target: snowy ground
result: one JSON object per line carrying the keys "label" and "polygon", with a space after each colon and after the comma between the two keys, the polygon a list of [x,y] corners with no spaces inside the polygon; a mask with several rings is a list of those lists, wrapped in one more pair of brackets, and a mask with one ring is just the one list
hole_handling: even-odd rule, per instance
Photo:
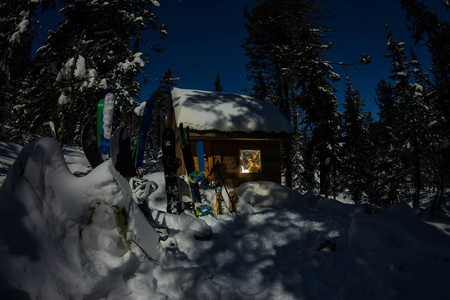
{"label": "snowy ground", "polygon": [[[156,181],[159,187],[149,198],[154,220],[177,240],[178,248],[170,250],[159,247],[158,261],[149,261],[140,248],[128,240],[137,227],[132,218],[120,218],[122,211],[131,212],[134,204],[130,199],[130,192],[107,161],[90,173],[85,156],[78,149],[66,148],[63,157],[53,140],[46,139],[27,147],[18,155],[22,148],[12,143],[0,142],[0,292],[0,299],[441,299],[448,298],[450,277],[450,226],[447,218],[427,219],[427,223],[417,217],[406,203],[398,204],[387,211],[369,211],[363,207],[308,195],[302,195],[276,184],[265,182],[251,182],[240,186],[239,216],[228,215],[197,218],[190,214],[176,216],[165,214],[164,174],[157,172],[147,175],[148,179]],[[214,195],[213,190],[204,190],[205,196],[212,201]]]}

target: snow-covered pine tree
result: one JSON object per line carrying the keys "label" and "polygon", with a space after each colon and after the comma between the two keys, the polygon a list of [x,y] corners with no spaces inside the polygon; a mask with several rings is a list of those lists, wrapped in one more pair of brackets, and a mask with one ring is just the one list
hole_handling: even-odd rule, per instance
{"label": "snow-covered pine tree", "polygon": [[268,98],[269,94],[269,89],[266,82],[263,74],[261,70],[258,70],[256,77],[252,80],[254,80],[254,84],[252,89],[253,91],[251,94],[252,97],[263,100]]}
{"label": "snow-covered pine tree", "polygon": [[[48,121],[52,121],[56,126],[60,143],[78,141],[80,127],[83,123],[94,116],[97,102],[108,92],[115,91],[116,98],[121,109],[121,120],[126,123],[133,115],[132,110],[135,105],[134,98],[138,97],[142,80],[137,79],[147,61],[147,56],[143,53],[140,45],[143,30],[150,28],[165,34],[164,27],[158,27],[155,22],[154,6],[160,4],[156,1],[141,1],[121,1],[100,2],[96,1],[75,1],[62,8],[59,12],[64,15],[65,19],[54,32],[50,32],[45,45],[39,49],[35,62],[40,71],[35,74],[35,84],[33,93],[28,95],[26,104],[39,103],[30,109],[31,114],[21,116],[25,119],[34,116],[40,116],[33,124],[32,128],[41,127]],[[19,119],[20,111],[15,112]],[[38,110],[45,107],[46,111]]]}
{"label": "snow-covered pine tree", "polygon": [[[338,104],[334,95],[334,88],[332,88],[326,77],[312,80],[299,96],[306,101],[302,106],[306,114],[302,123],[310,129],[309,133],[312,138],[306,148],[311,152],[312,157],[317,159],[318,164],[315,171],[319,171],[319,180],[320,194],[324,195],[328,197],[332,191],[334,197],[337,191],[337,173],[336,164],[340,147],[341,129],[340,127],[342,115],[337,110]],[[326,76],[324,73],[320,74],[319,70],[316,70],[316,76]],[[310,80],[315,78],[311,74]],[[308,177],[314,178],[311,173]]]}
{"label": "snow-covered pine tree", "polygon": [[[19,1],[5,0],[0,5],[0,89],[0,126],[2,126],[8,121],[13,125],[15,120],[10,115],[10,110],[17,106],[22,110],[21,104],[24,92],[28,87],[27,75],[31,72],[32,64],[32,56],[31,51],[36,31],[37,23],[35,17],[39,8],[43,11],[53,5],[55,1],[49,0],[42,0],[38,1],[24,0]],[[28,126],[30,124],[19,124],[22,126]]]}
{"label": "snow-covered pine tree", "polygon": [[[304,47],[302,53],[303,66],[300,68],[301,76],[298,85],[301,91],[298,97],[299,108],[303,110],[303,117],[302,124],[308,129],[311,138],[307,148],[316,159],[318,163],[315,172],[319,171],[319,180],[320,194],[327,196],[331,193],[336,197],[337,187],[337,164],[341,135],[341,130],[340,125],[342,120],[342,116],[338,111],[338,103],[334,94],[335,90],[330,83],[339,80],[339,75],[333,72],[333,68],[324,58],[325,52],[331,48],[331,43],[327,43],[323,42],[324,36],[324,28],[309,26],[304,34],[303,39]],[[315,178],[311,173],[308,178]]]}
{"label": "snow-covered pine tree", "polygon": [[224,90],[220,77],[220,74],[218,72],[214,83],[214,90],[212,91],[223,92]]}
{"label": "snow-covered pine tree", "polygon": [[[250,13],[247,8],[244,13],[247,22],[245,25],[248,35],[243,46],[246,55],[249,59],[246,65],[248,72],[247,78],[254,82],[253,95],[259,98],[270,98],[291,122],[296,130],[300,130],[299,117],[299,108],[307,109],[305,98],[310,97],[319,98],[326,107],[322,121],[338,128],[339,124],[337,109],[337,103],[333,95],[334,90],[328,81],[329,78],[337,79],[337,75],[331,72],[331,67],[323,59],[324,54],[332,45],[323,41],[324,27],[318,24],[324,11],[319,6],[316,1],[305,1],[299,0],[291,1],[272,0],[258,2]],[[286,186],[292,186],[293,174],[300,170],[292,171],[292,154],[300,149],[299,145],[293,145],[292,140],[288,138],[283,145],[284,155],[283,164],[286,169]],[[322,151],[321,157],[322,185],[322,192],[328,193],[330,172],[325,167],[327,158],[331,158]],[[310,141],[314,141],[314,135],[322,135],[326,149],[335,137],[333,129],[329,131],[334,138],[326,139],[331,136],[325,133],[325,128],[318,126],[315,132],[311,131],[312,137]],[[303,124],[309,128],[315,128],[318,123],[310,118]],[[300,181],[300,177],[295,178]]]}
{"label": "snow-covered pine tree", "polygon": [[152,92],[152,97],[156,97],[156,102],[154,106],[154,110],[152,116],[151,126],[149,131],[149,135],[147,140],[149,141],[148,146],[149,150],[147,153],[155,152],[154,159],[156,159],[158,154],[161,149],[161,141],[162,133],[167,125],[166,120],[169,110],[171,95],[171,91],[172,87],[176,86],[177,81],[179,78],[174,76],[172,71],[169,68],[164,74],[164,76],[160,79],[160,83],[153,93]]}
{"label": "snow-covered pine tree", "polygon": [[393,164],[392,159],[389,154],[392,150],[392,146],[394,138],[391,129],[392,125],[398,113],[396,101],[394,95],[394,88],[391,82],[381,79],[375,88],[376,96],[375,100],[379,108],[379,121],[375,123],[370,127],[370,131],[376,152],[373,161],[373,185],[372,189],[369,193],[369,201],[375,204],[388,207],[389,205],[386,200],[389,186],[386,182],[390,181],[391,176],[392,178],[390,167]]}
{"label": "snow-covered pine tree", "polygon": [[[428,48],[431,55],[432,63],[431,72],[434,78],[431,92],[432,98],[437,114],[435,120],[439,125],[435,132],[439,136],[439,149],[435,154],[438,158],[438,175],[439,177],[437,187],[438,191],[432,206],[432,213],[442,211],[442,204],[444,199],[445,191],[449,184],[450,166],[450,104],[450,70],[450,22],[446,19],[442,21],[438,18],[437,14],[426,7],[422,1],[414,0],[401,0],[403,8],[407,11],[407,20],[410,21],[409,28],[416,43],[423,42]],[[448,3],[446,3],[447,11],[448,14]]]}
{"label": "snow-covered pine tree", "polygon": [[409,84],[405,100],[406,112],[404,116],[405,131],[408,148],[408,163],[411,169],[411,182],[414,189],[413,194],[413,207],[417,209],[420,207],[420,195],[423,187],[427,180],[430,185],[429,178],[438,178],[431,173],[426,174],[426,167],[432,166],[436,167],[435,160],[436,155],[439,148],[435,133],[437,128],[435,128],[436,124],[436,112],[431,102],[431,96],[430,92],[431,82],[427,74],[424,73],[420,63],[411,46],[410,48],[411,59],[409,62],[410,69],[408,70]]}
{"label": "snow-covered pine tree", "polygon": [[413,187],[413,207],[418,208],[420,204],[420,193],[426,178],[433,178],[430,172],[425,176],[425,167],[434,165],[432,152],[435,136],[433,127],[437,123],[433,121],[435,114],[430,101],[430,95],[429,91],[430,81],[427,75],[423,73],[414,51],[410,48],[412,58],[408,61],[404,47],[405,43],[397,42],[394,38],[391,30],[387,26],[388,38],[387,48],[390,53],[384,56],[391,58],[392,66],[391,84],[381,81],[377,89],[379,97],[378,102],[380,109],[380,121],[378,125],[378,162],[375,173],[378,180],[378,198],[386,207],[400,200],[406,195],[410,194],[410,187]]}
{"label": "snow-covered pine tree", "polygon": [[383,206],[388,207],[394,203],[401,201],[408,192],[407,185],[407,180],[409,172],[407,141],[405,130],[405,114],[407,110],[406,100],[408,93],[409,82],[408,71],[409,66],[404,47],[405,43],[396,41],[390,28],[386,26],[388,38],[386,45],[388,52],[385,56],[391,59],[392,69],[392,74],[388,77],[393,81],[393,85],[383,80],[377,85],[377,100],[380,110],[380,121],[377,127],[376,144],[378,148],[378,157],[374,172],[376,183],[376,188],[372,196],[372,200]]}
{"label": "snow-covered pine tree", "polygon": [[343,117],[343,130],[342,147],[340,153],[340,164],[339,173],[341,182],[340,187],[347,191],[348,196],[352,197],[354,203],[361,203],[369,191],[369,187],[372,181],[371,174],[371,162],[373,145],[369,133],[369,127],[372,121],[370,115],[363,110],[364,100],[360,98],[359,92],[353,88],[349,78],[347,78],[344,107],[345,111]]}
{"label": "snow-covered pine tree", "polygon": [[[294,86],[295,80],[294,76],[289,76],[289,73],[294,73],[293,69],[287,72],[292,65],[290,63],[298,52],[295,49],[297,44],[301,42],[293,38],[292,25],[288,24],[298,22],[305,13],[298,9],[298,19],[290,10],[290,5],[300,1],[294,1],[291,3],[284,3],[278,0],[273,0],[269,1],[261,1],[253,8],[251,12],[245,7],[244,15],[247,21],[245,25],[248,35],[243,46],[246,56],[250,57],[246,65],[248,73],[247,79],[255,82],[255,87],[258,88],[265,82],[264,86],[267,88],[267,98],[270,98],[279,108],[289,121],[293,119],[290,110],[290,104],[293,100],[294,96]],[[290,153],[292,146],[289,139],[283,145],[283,167],[286,168],[285,177],[287,186],[292,187],[291,155]],[[259,91],[254,90],[254,95]]]}

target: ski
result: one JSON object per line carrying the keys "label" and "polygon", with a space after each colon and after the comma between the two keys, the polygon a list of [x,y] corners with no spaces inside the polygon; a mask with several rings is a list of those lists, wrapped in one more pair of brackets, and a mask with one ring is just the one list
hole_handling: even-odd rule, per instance
{"label": "ski", "polygon": [[191,151],[191,147],[189,143],[189,127],[186,128],[188,129],[184,129],[183,125],[181,122],[179,129],[180,133],[180,137],[182,149],[182,153],[186,169],[189,175],[190,173],[195,171],[195,166],[192,153]]}
{"label": "ski", "polygon": [[205,169],[204,153],[203,142],[202,140],[201,140],[197,142],[196,148],[197,152],[198,168],[200,172],[206,172]]}
{"label": "ski", "polygon": [[[99,142],[99,146],[100,152],[105,160],[109,158],[110,152],[110,143],[112,132],[113,118],[115,102],[115,97],[113,93],[108,93],[105,97],[103,102],[103,106],[101,116],[100,137]],[[99,105],[100,107],[100,102]]]}
{"label": "ski", "polygon": [[225,205],[225,201],[222,194],[222,186],[219,186],[219,188],[216,194],[215,201],[216,199],[216,214],[225,214],[226,212]]}
{"label": "ski", "polygon": [[210,178],[215,176],[215,172],[218,167],[219,167],[220,163],[221,162],[215,162],[215,164],[213,159],[213,165],[212,167],[207,174],[206,178],[203,181],[203,185],[206,186],[210,185],[214,187],[215,187],[215,180],[210,180],[212,179]]}
{"label": "ski", "polygon": [[192,208],[196,216],[204,216],[209,214],[213,212],[213,208],[211,204],[202,204],[200,192],[199,187],[199,181],[207,176],[204,171],[200,172],[195,169],[195,165],[193,157],[191,150],[191,146],[189,140],[189,127],[187,127],[185,131],[182,122],[179,127],[181,142],[183,158],[187,172],[188,180],[189,187],[192,201]]}
{"label": "ski", "polygon": [[217,166],[215,169],[215,174],[216,182],[215,187],[216,193],[215,200],[216,214],[225,214],[227,211],[227,207],[225,201],[224,197],[223,199],[222,189],[224,185],[224,176],[222,176],[222,171],[221,173],[222,165],[222,158],[221,156],[221,161]]}
{"label": "ski", "polygon": [[233,213],[237,213],[237,207],[239,200],[239,194],[237,188],[236,188],[230,193],[227,192],[229,191],[226,191],[229,197],[229,211]]}
{"label": "ski", "polygon": [[227,194],[229,201],[228,211],[233,214],[234,214],[237,219],[240,219],[239,212],[238,214],[237,208],[239,200],[239,195],[238,190],[237,188],[233,189],[231,193],[229,193],[226,185],[225,184],[225,175],[223,175],[223,185]]}
{"label": "ski", "polygon": [[93,169],[95,168],[103,162],[103,160],[98,148],[96,136],[96,129],[94,124],[89,120],[83,127],[81,135],[81,141],[83,150],[87,159],[89,163]]}
{"label": "ski", "polygon": [[98,149],[100,149],[101,131],[102,129],[102,118],[104,103],[104,99],[100,99],[97,106],[97,121],[96,125],[97,125],[96,137],[97,145]]}
{"label": "ski", "polygon": [[163,155],[162,160],[164,168],[165,180],[166,185],[167,203],[167,207],[166,212],[173,214],[180,214],[182,211],[181,201],[179,200],[178,189],[178,181],[177,170],[181,165],[181,160],[176,157],[175,150],[175,134],[172,128],[165,128],[162,135],[162,151]]}
{"label": "ski", "polygon": [[125,178],[129,179],[136,176],[136,169],[134,168],[134,164],[131,151],[131,145],[130,138],[126,129],[127,128],[120,127],[114,131],[111,141],[110,146],[111,158],[114,166],[117,171]]}
{"label": "ski", "polygon": [[145,148],[147,135],[150,127],[151,120],[154,104],[156,101],[156,97],[152,97],[147,100],[144,110],[141,122],[138,139],[136,143],[135,150],[133,153],[134,165],[137,170],[143,167],[143,164]]}

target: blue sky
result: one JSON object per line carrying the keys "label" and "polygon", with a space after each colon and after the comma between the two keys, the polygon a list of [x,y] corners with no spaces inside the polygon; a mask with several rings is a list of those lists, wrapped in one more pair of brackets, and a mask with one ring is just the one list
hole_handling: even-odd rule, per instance
{"label": "blue sky", "polygon": [[[161,77],[169,67],[174,75],[182,78],[176,85],[181,88],[212,90],[217,73],[220,73],[225,92],[242,93],[241,88],[250,88],[252,84],[246,80],[245,63],[247,59],[241,46],[247,33],[244,27],[245,20],[243,12],[245,6],[252,7],[256,4],[254,0],[163,0],[160,7],[154,10],[160,23],[170,23],[169,37],[159,42],[167,52],[158,55],[152,54],[145,72],[151,78]],[[331,40],[339,42],[327,57],[330,61],[350,63],[356,61],[364,52],[372,56],[372,64],[348,70],[354,87],[360,92],[361,96],[366,102],[366,110],[376,113],[378,110],[374,100],[375,94],[374,89],[379,80],[388,76],[391,68],[389,59],[381,56],[386,53],[385,45],[387,37],[385,25],[389,25],[393,31],[397,40],[411,44],[410,33],[407,29],[406,13],[401,7],[400,0],[324,0],[323,6],[331,9],[334,16],[327,20],[327,24],[339,26],[339,30]],[[343,78],[333,86],[339,90],[336,94],[340,103],[344,102],[345,76],[339,66],[335,70]],[[429,56],[425,47],[415,46],[415,50],[424,65],[429,66]],[[424,3],[433,10],[443,10],[443,0],[425,0]],[[156,87],[157,81],[146,85],[142,93],[142,99],[145,100]]]}

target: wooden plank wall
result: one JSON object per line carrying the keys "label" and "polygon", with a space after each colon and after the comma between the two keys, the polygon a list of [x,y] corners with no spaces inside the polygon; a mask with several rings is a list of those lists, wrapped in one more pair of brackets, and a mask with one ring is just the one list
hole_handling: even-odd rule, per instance
{"label": "wooden plank wall", "polygon": [[[208,157],[209,166],[212,166],[212,156],[214,155],[217,162],[223,157],[222,166],[222,171],[226,176],[226,184],[232,187],[237,187],[243,183],[249,181],[271,181],[281,183],[280,150],[280,142],[276,140],[249,140],[225,139],[203,139],[205,153]],[[261,150],[262,173],[240,173],[239,150]],[[192,153],[197,157],[196,148],[197,138],[191,138]],[[186,170],[180,170],[181,175]]]}
{"label": "wooden plank wall", "polygon": [[[280,148],[280,140],[271,138],[266,139],[262,138],[251,139],[253,138],[242,139],[235,137],[221,137],[217,134],[207,135],[202,135],[193,133],[190,138],[191,142],[191,150],[194,156],[197,157],[196,148],[197,140],[203,140],[205,153],[208,157],[209,164],[212,169],[213,161],[213,153],[217,162],[223,154],[223,164],[222,171],[226,176],[226,184],[231,187],[237,187],[243,183],[249,181],[269,181],[281,183]],[[239,150],[261,150],[262,173],[240,173]],[[170,106],[167,123],[175,132],[176,150],[176,156],[183,160],[181,147],[179,130],[175,124],[175,120],[173,106]],[[178,170],[178,175],[186,174],[186,170],[184,164]]]}

